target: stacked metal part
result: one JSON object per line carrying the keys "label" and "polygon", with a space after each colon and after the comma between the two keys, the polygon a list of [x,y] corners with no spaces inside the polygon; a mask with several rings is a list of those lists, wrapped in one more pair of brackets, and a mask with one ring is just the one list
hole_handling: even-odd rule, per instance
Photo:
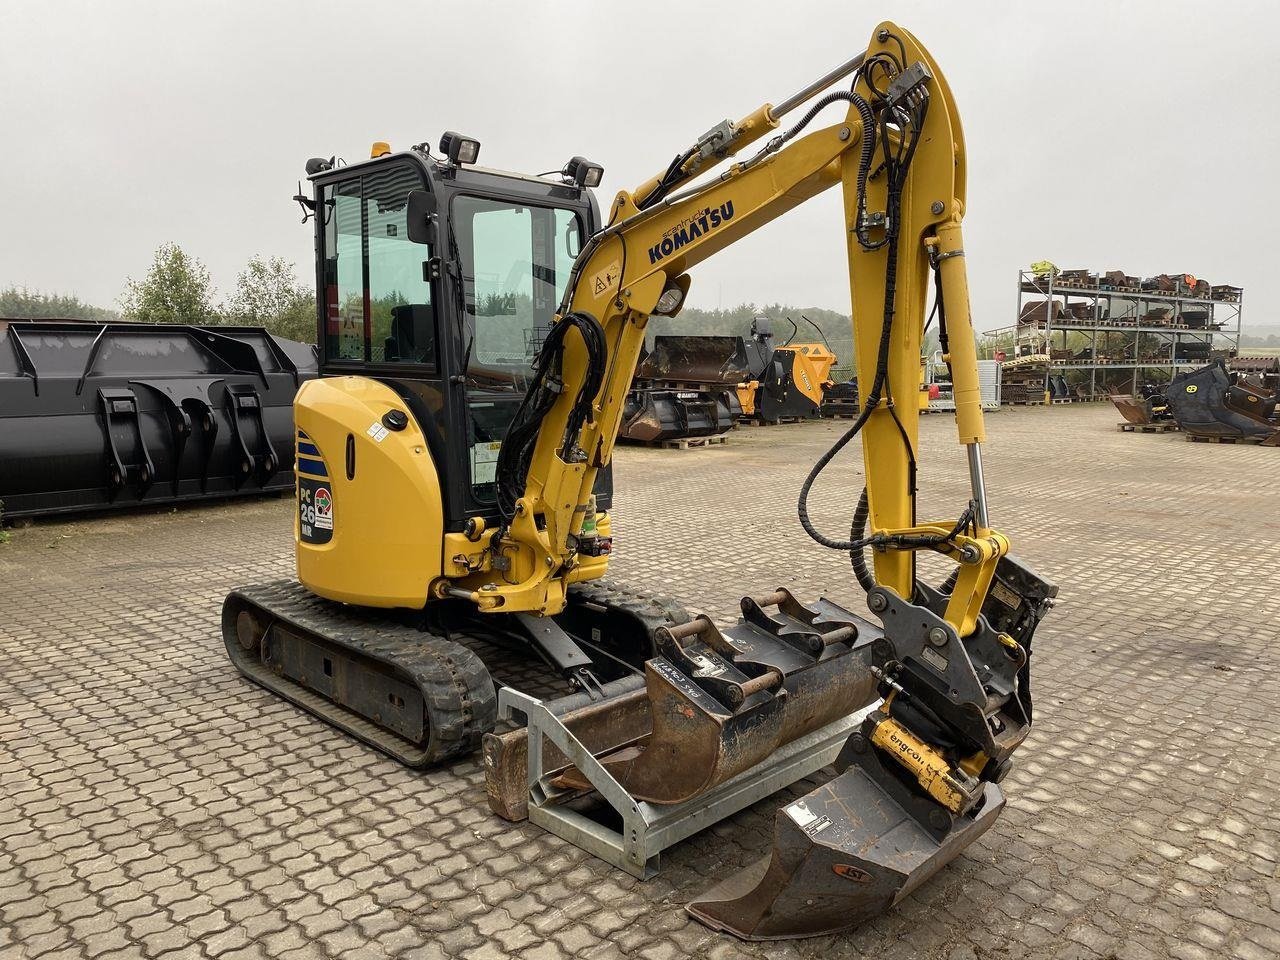
{"label": "stacked metal part", "polygon": [[171,325],[65,320],[0,320],[0,494],[4,515],[11,518],[196,500],[292,489],[294,456],[292,402],[300,383],[317,375],[315,347],[274,336],[257,327]]}
{"label": "stacked metal part", "polygon": [[1182,430],[1194,437],[1225,439],[1255,438],[1267,446],[1280,446],[1280,417],[1276,414],[1280,396],[1273,390],[1268,390],[1238,373],[1229,372],[1224,362],[1219,360],[1193,372],[1175,376],[1167,392],[1171,413]]}

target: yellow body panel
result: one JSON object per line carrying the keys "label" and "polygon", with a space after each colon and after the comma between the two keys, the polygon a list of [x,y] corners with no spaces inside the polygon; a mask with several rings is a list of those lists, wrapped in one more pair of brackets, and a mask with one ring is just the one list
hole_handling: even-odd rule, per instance
{"label": "yellow body panel", "polygon": [[[422,433],[411,415],[405,430],[373,429],[391,408],[408,412],[402,400],[384,384],[361,376],[312,380],[301,386],[294,404],[295,425],[322,454],[332,497],[332,538],[325,544],[306,543],[301,533],[303,502],[294,516],[298,579],[310,592],[330,599],[373,607],[423,607],[433,581],[440,578],[444,529],[440,480]],[[347,438],[352,444],[354,472],[348,479]],[[300,480],[308,475],[298,470]]]}
{"label": "yellow body panel", "polygon": [[830,385],[830,372],[836,361],[835,355],[822,343],[789,344],[787,348],[794,352],[793,380],[802,393],[815,404],[821,405],[826,388]]}

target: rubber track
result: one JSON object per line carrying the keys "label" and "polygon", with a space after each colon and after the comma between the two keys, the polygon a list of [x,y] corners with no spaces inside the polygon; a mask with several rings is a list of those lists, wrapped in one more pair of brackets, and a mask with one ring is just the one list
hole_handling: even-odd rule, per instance
{"label": "rubber track", "polygon": [[[242,675],[411,768],[433,766],[478,750],[483,736],[495,727],[497,707],[493,680],[479,656],[463,645],[397,620],[391,615],[332,602],[313,595],[295,581],[286,580],[236,589],[228,595],[223,608],[223,637],[229,657]],[[430,731],[427,746],[421,747],[275,672],[262,663],[258,652],[249,653],[240,646],[235,630],[235,609],[246,605],[362,657],[385,665],[417,686],[424,698]],[[651,596],[607,579],[571,585],[568,602],[601,605],[611,613],[639,620],[650,635],[660,626],[689,621],[690,614],[673,599]]]}
{"label": "rubber track", "polygon": [[598,579],[572,585],[568,592],[569,603],[587,602],[606,607],[612,613],[619,613],[640,621],[645,627],[650,636],[661,626],[688,622],[692,618],[685,608],[672,598],[644,593],[609,579]]}
{"label": "rubber track", "polygon": [[[380,614],[371,614],[317,597],[294,581],[281,581],[234,590],[224,603],[223,626],[224,642],[231,660],[245,676],[410,767],[419,768],[437,764],[474,752],[496,721],[496,695],[493,682],[482,660],[467,647]],[[273,671],[241,647],[235,633],[235,616],[228,607],[237,600],[360,656],[386,665],[418,687],[425,701],[430,734],[423,748]]]}

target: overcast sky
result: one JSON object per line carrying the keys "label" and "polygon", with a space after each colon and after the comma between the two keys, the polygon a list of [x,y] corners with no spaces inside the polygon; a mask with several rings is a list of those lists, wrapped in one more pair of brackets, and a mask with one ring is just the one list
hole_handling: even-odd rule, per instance
{"label": "overcast sky", "polygon": [[[1046,257],[1066,268],[1121,269],[1136,275],[1180,271],[1247,287],[1245,327],[1277,320],[1276,194],[1280,187],[1280,76],[1275,49],[1280,14],[1271,2],[878,2],[477,2],[80,2],[5,0],[0,7],[0,119],[3,123],[0,181],[8,185],[0,234],[0,283],[77,294],[94,304],[115,305],[126,276],[144,274],[156,245],[173,240],[206,263],[221,294],[252,254],[284,256],[309,277],[313,241],[290,198],[309,155],[363,158],[376,138],[402,149],[452,128],[480,138],[484,165],[539,173],[581,153],[605,165],[602,207],[618,189],[635,187],[712,124],[782,99],[863,48],[877,21],[890,17],[915,33],[941,63],[958,102],[967,140],[970,177],[966,240],[975,322],[984,329],[1012,322],[1017,268]],[[849,310],[839,191],[834,189],[696,269],[690,303],[704,307],[774,301]]]}

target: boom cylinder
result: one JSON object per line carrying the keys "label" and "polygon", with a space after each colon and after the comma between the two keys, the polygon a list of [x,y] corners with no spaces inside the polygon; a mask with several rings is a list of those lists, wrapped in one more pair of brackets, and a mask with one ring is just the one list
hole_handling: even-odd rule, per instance
{"label": "boom cylinder", "polygon": [[948,352],[947,361],[952,371],[956,421],[960,443],[967,445],[985,442],[985,429],[982,411],[975,338],[972,324],[961,228],[957,219],[938,226],[936,256],[944,304]]}

